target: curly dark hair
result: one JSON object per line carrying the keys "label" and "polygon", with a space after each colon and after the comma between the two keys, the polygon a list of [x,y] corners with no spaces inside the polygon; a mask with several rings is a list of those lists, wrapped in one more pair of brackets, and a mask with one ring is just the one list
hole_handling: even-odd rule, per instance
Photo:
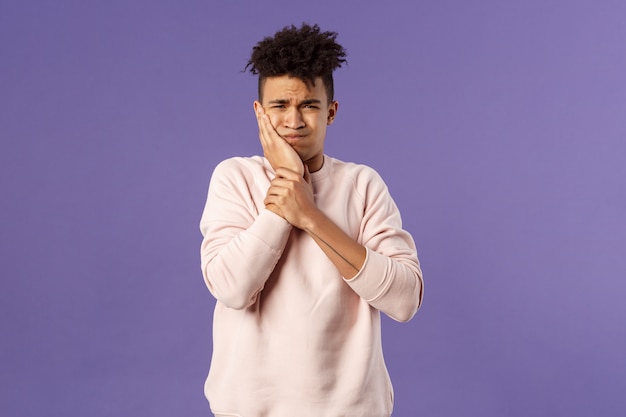
{"label": "curly dark hair", "polygon": [[251,57],[244,70],[249,70],[252,74],[259,75],[258,86],[259,101],[262,99],[262,89],[264,80],[268,77],[286,75],[293,76],[313,85],[316,77],[322,78],[329,102],[334,99],[334,86],[332,74],[334,70],[347,62],[345,49],[336,42],[337,33],[328,31],[322,32],[317,24],[312,26],[304,23],[299,29],[293,25],[284,27],[272,37],[266,37],[253,48]]}

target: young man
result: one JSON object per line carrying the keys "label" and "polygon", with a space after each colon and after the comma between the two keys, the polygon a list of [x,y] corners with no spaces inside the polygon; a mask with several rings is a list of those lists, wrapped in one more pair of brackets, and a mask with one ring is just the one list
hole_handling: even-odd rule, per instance
{"label": "young man", "polygon": [[202,271],[209,290],[217,298],[213,327],[214,345],[211,367],[205,386],[205,393],[215,416],[268,417],[289,417],[390,416],[393,404],[393,393],[381,348],[380,311],[401,322],[411,319],[421,304],[423,280],[412,237],[402,228],[400,215],[383,181],[372,168],[337,160],[323,154],[326,129],[337,115],[338,103],[334,100],[332,72],[345,62],[345,51],[336,41],[336,32],[321,32],[318,26],[287,27],[256,45],[246,68],[259,75],[259,99],[254,104],[264,156],[228,158],[214,169],[200,226],[204,237],[201,249]]}

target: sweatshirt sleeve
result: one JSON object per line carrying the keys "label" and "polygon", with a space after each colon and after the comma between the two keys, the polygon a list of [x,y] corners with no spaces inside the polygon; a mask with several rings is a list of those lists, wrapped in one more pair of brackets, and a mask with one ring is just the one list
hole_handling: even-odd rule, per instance
{"label": "sweatshirt sleeve", "polygon": [[203,240],[201,246],[201,268],[206,285],[215,298],[230,308],[243,309],[253,304],[282,254],[290,233],[291,227],[284,219],[263,207],[258,209],[251,192],[256,183],[254,177],[237,159],[230,159],[219,164],[215,169],[210,182],[207,199],[200,224]]}
{"label": "sweatshirt sleeve", "polygon": [[360,189],[365,202],[364,217],[361,225],[360,240],[367,250],[366,261],[357,275],[346,281],[357,294],[371,305],[395,320],[403,322],[410,320],[420,307],[423,295],[423,279],[414,241],[411,235],[402,228],[402,220],[398,209],[382,179],[372,169],[365,187],[357,183],[357,189]]}

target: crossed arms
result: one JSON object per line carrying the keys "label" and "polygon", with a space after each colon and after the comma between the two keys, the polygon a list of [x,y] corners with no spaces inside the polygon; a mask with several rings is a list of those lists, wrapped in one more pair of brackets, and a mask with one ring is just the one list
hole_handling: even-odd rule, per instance
{"label": "crossed arms", "polygon": [[[213,178],[201,227],[205,237],[202,247],[202,269],[209,288],[216,298],[231,308],[242,309],[253,304],[281,256],[292,228],[298,228],[310,235],[354,291],[372,306],[399,321],[406,321],[414,315],[421,303],[422,283],[421,272],[410,235],[401,229],[398,211],[374,208],[371,223],[383,225],[358,241],[347,234],[316,206],[308,170],[294,150],[277,134],[270,121],[261,114],[256,114],[259,122],[259,133],[265,157],[275,170],[277,176],[269,183],[264,200],[265,210],[255,211],[248,189],[256,174],[245,180],[228,172],[237,162],[232,160],[218,166]],[[211,203],[219,201],[219,213],[215,212]],[[372,194],[383,194],[387,191],[382,187]]]}

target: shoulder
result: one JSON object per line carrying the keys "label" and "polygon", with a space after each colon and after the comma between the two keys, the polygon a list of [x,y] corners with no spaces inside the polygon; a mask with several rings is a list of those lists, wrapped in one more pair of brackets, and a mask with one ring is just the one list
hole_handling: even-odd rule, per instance
{"label": "shoulder", "polygon": [[358,206],[362,208],[361,212],[366,218],[370,218],[374,213],[379,213],[383,217],[394,216],[398,210],[387,185],[379,173],[373,168],[367,165],[357,163],[340,161],[336,159],[332,159],[332,169],[333,183],[342,183],[347,187],[336,187],[344,191],[349,186],[351,192],[346,198]]}
{"label": "shoulder", "polygon": [[252,156],[250,157],[232,157],[221,161],[214,169],[212,177],[220,177],[224,176],[229,177],[254,177],[267,171],[267,167],[266,160],[260,156]]}
{"label": "shoulder", "polygon": [[259,156],[253,156],[249,157],[231,157],[220,162],[214,169],[214,173],[229,173],[250,171],[265,170],[265,159]]}
{"label": "shoulder", "polygon": [[332,173],[331,175],[337,178],[343,178],[351,180],[355,188],[360,189],[372,187],[386,187],[384,181],[378,172],[373,168],[367,165],[351,162],[347,162],[334,158],[329,158],[330,162],[332,165]]}
{"label": "shoulder", "polygon": [[224,186],[241,186],[245,185],[250,186],[255,183],[258,179],[267,177],[268,173],[268,166],[265,159],[260,156],[252,156],[250,157],[234,157],[226,159],[217,164],[213,171],[211,178],[211,184],[224,184]]}

